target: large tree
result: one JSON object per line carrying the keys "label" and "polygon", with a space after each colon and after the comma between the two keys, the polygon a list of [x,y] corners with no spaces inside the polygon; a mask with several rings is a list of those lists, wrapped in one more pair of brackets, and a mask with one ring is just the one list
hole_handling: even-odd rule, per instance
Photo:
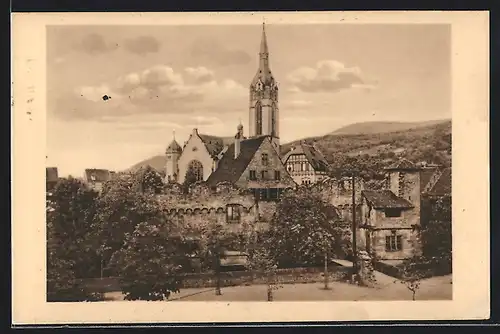
{"label": "large tree", "polygon": [[154,194],[147,192],[141,192],[139,187],[137,187],[137,179],[136,175],[123,173],[118,175],[112,180],[106,183],[98,202],[98,215],[96,221],[95,228],[99,237],[99,250],[105,266],[113,254],[123,247],[127,234],[131,234],[139,223],[162,220],[164,215],[162,209],[157,200]]}
{"label": "large tree", "polygon": [[306,187],[299,187],[296,191],[286,191],[277,205],[276,213],[269,227],[268,236],[272,247],[271,252],[275,259],[279,260],[280,265],[315,265],[323,263],[325,251],[329,258],[335,257],[344,258],[350,250],[350,231],[348,226],[342,222],[335,207],[322,199],[321,195]]}
{"label": "large tree", "polygon": [[95,235],[92,225],[96,212],[95,204],[97,193],[87,188],[81,181],[71,178],[60,180],[53,191],[47,196],[47,301],[69,301],[92,300],[96,297],[90,294],[78,283],[80,278],[97,276],[99,270],[99,261],[94,243]]}
{"label": "large tree", "polygon": [[198,179],[195,173],[193,168],[188,168],[186,171],[184,180],[183,185],[183,191],[186,193],[190,192],[189,191],[190,186],[195,183],[198,182]]}
{"label": "large tree", "polygon": [[451,272],[452,258],[452,219],[451,196],[444,196],[436,198],[424,198],[423,217],[421,235],[423,251],[423,256],[419,261],[425,263],[435,274],[445,274]]}
{"label": "large tree", "polygon": [[212,269],[216,276],[216,288],[215,293],[220,296],[221,292],[221,283],[220,279],[221,265],[221,260],[224,256],[224,252],[230,244],[230,239],[233,239],[233,234],[228,230],[227,226],[215,218],[211,218],[199,223],[187,224],[182,228],[184,236],[196,241],[197,246],[194,250],[194,253],[197,258],[201,260],[201,265],[203,269]]}
{"label": "large tree", "polygon": [[183,264],[188,252],[183,236],[169,221],[150,220],[138,223],[132,233],[126,235],[123,246],[113,254],[111,262],[120,278],[121,287],[126,300],[165,300],[174,292],[179,291],[181,282],[178,275],[183,271]]}
{"label": "large tree", "polygon": [[143,168],[142,168],[137,172],[135,174],[136,181],[140,191],[148,193],[156,194],[160,194],[163,190],[164,183],[161,174],[154,169],[149,165]]}

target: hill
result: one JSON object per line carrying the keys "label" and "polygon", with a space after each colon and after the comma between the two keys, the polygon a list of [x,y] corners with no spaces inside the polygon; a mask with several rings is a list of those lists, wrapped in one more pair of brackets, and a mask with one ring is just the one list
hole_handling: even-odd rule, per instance
{"label": "hill", "polygon": [[142,161],[134,165],[127,170],[130,171],[134,171],[139,169],[142,167],[150,166],[156,170],[160,172],[164,170],[166,162],[166,156],[164,155],[157,155]]}
{"label": "hill", "polygon": [[[332,173],[342,173],[355,169],[359,171],[367,178],[382,178],[384,168],[401,157],[417,162],[425,161],[429,163],[435,163],[445,166],[451,166],[451,120],[432,124],[414,127],[404,130],[389,132],[358,134],[331,134],[303,139],[304,141],[317,147],[325,156],[332,168]],[[292,146],[300,142],[295,141],[282,146],[282,154],[286,154]]]}
{"label": "hill", "polygon": [[[381,179],[383,175],[383,168],[391,164],[399,158],[403,157],[415,162],[425,161],[429,163],[435,163],[445,166],[451,166],[451,120],[446,121],[434,121],[419,123],[389,123],[403,127],[402,131],[386,131],[389,127],[377,122],[377,126],[382,132],[357,134],[342,134],[336,132],[322,136],[306,138],[301,140],[316,146],[324,155],[331,166],[331,174],[344,174],[354,169],[358,170],[366,179]],[[129,169],[134,170],[148,165],[162,172],[166,161],[165,155],[158,155],[140,162]],[[300,140],[282,145],[281,152],[284,156],[294,144],[298,144]],[[353,126],[360,126],[355,124],[346,128],[357,129]],[[360,123],[365,125],[371,123]]]}
{"label": "hill", "polygon": [[390,132],[404,131],[406,130],[419,128],[449,122],[449,120],[431,120],[433,121],[415,122],[370,122],[354,123],[336,130],[330,134],[337,135],[367,134]]}

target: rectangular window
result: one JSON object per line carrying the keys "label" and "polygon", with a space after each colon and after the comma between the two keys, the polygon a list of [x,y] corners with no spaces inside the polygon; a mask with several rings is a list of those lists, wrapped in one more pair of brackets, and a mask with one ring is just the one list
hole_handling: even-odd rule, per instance
{"label": "rectangular window", "polygon": [[274,172],[275,176],[275,180],[280,180],[280,171],[276,171]]}
{"label": "rectangular window", "polygon": [[397,235],[395,231],[393,231],[390,236],[386,236],[385,238],[386,244],[386,251],[389,252],[401,251],[402,249],[402,237],[401,235]]}
{"label": "rectangular window", "polygon": [[388,208],[386,209],[385,210],[385,217],[401,217],[402,211],[401,209],[392,208]]}
{"label": "rectangular window", "polygon": [[262,159],[262,165],[267,166],[269,162],[268,159],[268,155],[267,153],[263,153],[261,157]]}
{"label": "rectangular window", "polygon": [[259,199],[264,201],[268,199],[268,194],[267,189],[260,189],[259,192]]}
{"label": "rectangular window", "polygon": [[268,178],[268,171],[264,171],[266,170],[262,171],[261,172],[261,179],[263,180],[267,180]]}
{"label": "rectangular window", "polygon": [[255,180],[257,179],[256,175],[256,171],[254,170],[250,170],[249,172],[249,176],[250,180]]}
{"label": "rectangular window", "polygon": [[278,198],[278,189],[274,188],[270,188],[272,189],[269,189],[269,199],[272,200],[277,200]]}
{"label": "rectangular window", "polygon": [[239,223],[241,219],[241,206],[237,204],[228,204],[226,208],[226,219],[228,223]]}

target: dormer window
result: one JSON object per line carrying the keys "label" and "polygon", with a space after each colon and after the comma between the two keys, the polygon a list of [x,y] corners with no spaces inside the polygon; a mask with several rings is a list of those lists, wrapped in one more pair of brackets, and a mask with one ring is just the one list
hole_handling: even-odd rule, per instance
{"label": "dormer window", "polygon": [[387,208],[383,211],[385,211],[385,217],[401,217],[402,211],[401,209],[397,208]]}

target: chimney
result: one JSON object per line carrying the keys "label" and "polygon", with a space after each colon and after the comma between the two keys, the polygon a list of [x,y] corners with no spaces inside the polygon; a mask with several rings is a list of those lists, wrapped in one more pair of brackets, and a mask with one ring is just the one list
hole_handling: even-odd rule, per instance
{"label": "chimney", "polygon": [[240,123],[237,128],[237,134],[235,135],[234,152],[234,159],[237,159],[240,154],[241,148],[241,141],[243,138],[243,127],[241,123]]}

